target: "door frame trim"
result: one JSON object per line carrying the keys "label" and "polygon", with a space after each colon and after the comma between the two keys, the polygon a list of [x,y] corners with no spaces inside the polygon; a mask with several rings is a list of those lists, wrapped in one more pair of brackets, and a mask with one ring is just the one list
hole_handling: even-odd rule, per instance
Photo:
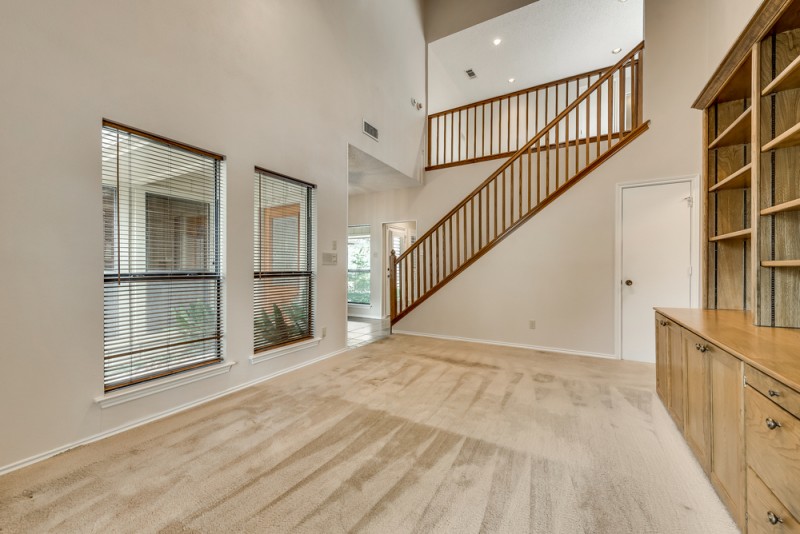
{"label": "door frame trim", "polygon": [[622,309],[621,296],[622,274],[622,207],[623,193],[625,189],[689,182],[693,204],[691,209],[690,234],[690,253],[692,273],[690,288],[690,304],[693,309],[699,307],[699,299],[702,274],[700,264],[700,208],[701,202],[699,186],[700,178],[698,174],[692,174],[666,178],[661,178],[617,183],[615,194],[615,229],[614,278],[612,282],[614,289],[615,310],[614,315],[614,353],[617,359],[622,359]]}

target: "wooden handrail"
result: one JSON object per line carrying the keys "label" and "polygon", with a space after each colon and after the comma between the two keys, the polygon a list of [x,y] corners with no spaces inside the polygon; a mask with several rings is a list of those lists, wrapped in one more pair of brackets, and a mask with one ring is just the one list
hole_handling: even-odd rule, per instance
{"label": "wooden handrail", "polygon": [[393,324],[425,300],[522,224],[646,130],[649,123],[642,122],[643,58],[643,41],[601,75],[528,141],[518,149],[493,173],[439,220],[402,254],[389,256],[391,309]]}

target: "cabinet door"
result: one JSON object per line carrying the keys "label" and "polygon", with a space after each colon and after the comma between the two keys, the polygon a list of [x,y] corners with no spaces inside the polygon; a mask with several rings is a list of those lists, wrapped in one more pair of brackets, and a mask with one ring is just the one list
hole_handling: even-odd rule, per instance
{"label": "cabinet door", "polygon": [[682,346],[682,333],[683,329],[673,323],[666,326],[668,333],[668,354],[669,376],[668,380],[669,392],[669,410],[677,426],[682,430],[684,426],[685,398],[685,377],[684,358]]}
{"label": "cabinet door", "polygon": [[656,390],[664,405],[668,408],[670,403],[669,398],[669,333],[668,326],[669,322],[662,316],[656,313],[656,322],[655,326],[656,336]]}
{"label": "cabinet door", "polygon": [[684,329],[683,334],[683,350],[685,362],[685,374],[686,378],[684,434],[687,442],[693,450],[698,460],[706,472],[709,473],[711,436],[710,415],[711,410],[709,364],[708,352],[710,345],[704,340]]}
{"label": "cabinet door", "polygon": [[744,528],[745,467],[744,440],[744,406],[743,363],[738,359],[710,344],[708,354],[711,378],[711,421],[712,429],[711,452],[711,479],[718,493],[727,506],[740,528]]}

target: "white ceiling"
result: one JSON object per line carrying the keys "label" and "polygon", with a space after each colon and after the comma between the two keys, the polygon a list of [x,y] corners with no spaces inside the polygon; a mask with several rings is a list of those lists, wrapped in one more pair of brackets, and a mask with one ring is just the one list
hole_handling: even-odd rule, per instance
{"label": "white ceiling", "polygon": [[[625,54],[643,39],[643,0],[541,0],[436,41],[429,45],[429,67],[428,112],[432,113],[614,64],[622,55],[612,55],[611,50],[620,47]],[[464,71],[471,67],[477,74],[477,79],[469,80]],[[503,41],[498,47],[492,41],[499,37]],[[507,82],[510,77],[516,78],[514,83]]]}
{"label": "white ceiling", "polygon": [[396,189],[415,187],[420,187],[420,182],[407,176],[357,148],[349,144],[348,155],[348,195],[351,196],[359,194],[372,193]]}

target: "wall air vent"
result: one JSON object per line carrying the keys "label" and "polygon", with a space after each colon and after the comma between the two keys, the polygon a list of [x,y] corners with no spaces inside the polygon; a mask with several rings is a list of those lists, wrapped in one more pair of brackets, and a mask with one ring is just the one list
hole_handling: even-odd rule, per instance
{"label": "wall air vent", "polygon": [[477,76],[473,69],[470,68],[465,71],[469,79],[475,79]]}
{"label": "wall air vent", "polygon": [[376,141],[378,141],[379,133],[377,128],[364,120],[363,123],[363,133],[372,138]]}

